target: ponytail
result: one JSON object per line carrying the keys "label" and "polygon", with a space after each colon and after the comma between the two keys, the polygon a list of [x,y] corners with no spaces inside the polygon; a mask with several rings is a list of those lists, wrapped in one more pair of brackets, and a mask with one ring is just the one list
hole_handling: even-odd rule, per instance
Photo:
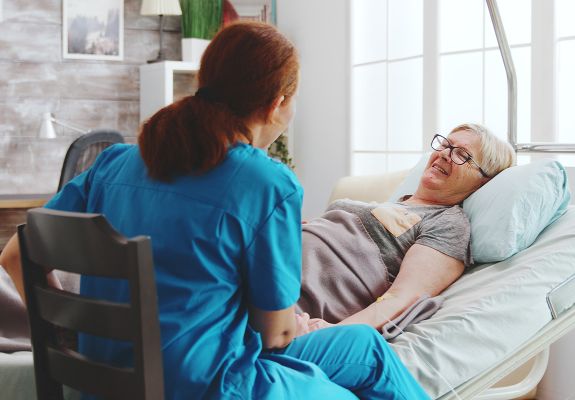
{"label": "ponytail", "polygon": [[160,110],[143,124],[138,140],[140,151],[150,177],[157,180],[168,181],[176,176],[194,173],[202,173],[214,167],[223,160],[230,145],[238,140],[240,134],[251,140],[249,131],[243,122],[232,114],[224,104],[208,100],[200,96],[188,96]]}

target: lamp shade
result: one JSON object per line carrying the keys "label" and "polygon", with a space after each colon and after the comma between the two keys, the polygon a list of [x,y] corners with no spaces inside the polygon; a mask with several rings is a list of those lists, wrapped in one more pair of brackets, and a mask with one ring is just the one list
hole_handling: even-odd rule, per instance
{"label": "lamp shade", "polygon": [[181,10],[179,0],[143,0],[140,12],[141,15],[181,15]]}
{"label": "lamp shade", "polygon": [[54,128],[52,121],[53,119],[51,113],[43,113],[42,116],[42,120],[40,130],[38,133],[38,137],[43,138],[52,139],[57,137]]}

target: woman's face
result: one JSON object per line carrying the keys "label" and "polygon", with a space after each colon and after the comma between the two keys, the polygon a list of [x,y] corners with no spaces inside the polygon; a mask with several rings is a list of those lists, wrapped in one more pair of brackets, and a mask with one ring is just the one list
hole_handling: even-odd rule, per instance
{"label": "woman's face", "polygon": [[[449,147],[441,151],[436,151],[432,153],[425,170],[420,181],[420,188],[425,191],[433,193],[433,197],[437,203],[449,205],[459,204],[472,193],[489,180],[483,177],[477,167],[472,162],[467,162],[461,165],[454,163],[450,156],[451,150]],[[453,146],[464,148],[472,157],[477,163],[480,158],[480,143],[478,135],[468,130],[462,130],[450,134],[448,138]]]}

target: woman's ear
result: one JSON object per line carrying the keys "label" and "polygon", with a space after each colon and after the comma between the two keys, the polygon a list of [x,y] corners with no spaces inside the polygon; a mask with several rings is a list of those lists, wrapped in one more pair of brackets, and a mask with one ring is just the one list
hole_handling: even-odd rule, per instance
{"label": "woman's ear", "polygon": [[280,108],[285,100],[287,98],[283,95],[281,95],[276,98],[272,103],[269,109],[268,110],[266,117],[266,122],[273,122],[274,120],[274,116],[278,114],[280,109]]}

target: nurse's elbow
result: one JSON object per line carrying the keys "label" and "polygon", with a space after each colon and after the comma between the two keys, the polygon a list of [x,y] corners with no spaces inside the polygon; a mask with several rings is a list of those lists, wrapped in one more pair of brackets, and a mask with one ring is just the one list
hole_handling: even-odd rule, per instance
{"label": "nurse's elbow", "polygon": [[296,320],[293,306],[281,310],[271,311],[264,310],[251,306],[249,311],[250,323],[253,329],[260,333],[263,347],[266,349],[280,349],[285,347],[294,339],[296,332]]}
{"label": "nurse's elbow", "polygon": [[267,337],[262,335],[262,344],[265,349],[280,349],[284,348],[292,342],[295,336],[295,329],[287,329],[282,332],[278,334],[271,336],[271,335]]}

